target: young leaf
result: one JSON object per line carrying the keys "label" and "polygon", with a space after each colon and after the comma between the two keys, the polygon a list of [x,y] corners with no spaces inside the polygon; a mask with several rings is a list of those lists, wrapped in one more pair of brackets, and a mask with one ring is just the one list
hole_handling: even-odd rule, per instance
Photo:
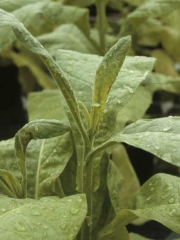
{"label": "young leaf", "polygon": [[60,200],[58,197],[46,197],[39,200],[28,199],[18,200],[13,199],[5,197],[0,197],[0,203],[1,207],[0,216],[0,234],[4,240],[13,239],[21,240],[22,239],[45,239],[75,239],[76,236],[83,222],[86,215],[87,209],[86,200],[85,195],[75,195],[73,196],[67,197]]}
{"label": "young leaf", "polygon": [[22,198],[23,196],[22,188],[17,178],[9,172],[5,170],[0,169],[0,189],[3,194],[5,194],[10,197],[17,198]]}
{"label": "young leaf", "polygon": [[52,139],[44,139],[40,149],[40,152],[38,160],[38,166],[36,174],[36,184],[35,195],[35,199],[38,199],[38,196],[46,196],[50,195],[51,192],[53,192],[53,188],[55,184],[56,179],[58,178],[63,171],[67,164],[73,152],[72,141],[69,133],[67,133],[62,136],[56,137]]}
{"label": "young leaf", "polygon": [[104,109],[109,92],[120,70],[130,46],[131,42],[131,38],[129,36],[119,40],[106,54],[103,59],[96,72],[96,74],[93,91],[92,105],[91,114],[91,125],[90,130],[92,137],[97,131],[98,125]]}

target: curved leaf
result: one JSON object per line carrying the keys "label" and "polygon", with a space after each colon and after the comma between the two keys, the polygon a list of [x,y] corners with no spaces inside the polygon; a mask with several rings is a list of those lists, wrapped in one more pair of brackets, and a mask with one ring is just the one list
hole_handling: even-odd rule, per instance
{"label": "curved leaf", "polygon": [[[99,66],[96,72],[95,80],[93,90],[92,104],[91,115],[91,123],[90,132],[91,130],[93,135],[97,130],[97,128],[99,124],[99,120],[105,107],[106,102],[109,92],[119,73],[128,51],[130,47],[131,42],[131,38],[128,36],[129,37],[122,38],[107,52]],[[98,105],[99,107],[95,106]]]}
{"label": "curved leaf", "polygon": [[173,231],[180,233],[180,223],[179,225],[180,213],[179,186],[180,180],[178,177],[167,175],[169,174],[156,174],[145,183],[141,188],[139,192],[133,201],[132,209],[125,209],[118,213],[114,220],[102,230],[99,234],[99,236],[104,235],[110,236],[118,229],[122,226],[124,226],[136,219],[139,218],[151,219],[157,221],[171,229]]}
{"label": "curved leaf", "polygon": [[66,240],[75,238],[83,222],[86,215],[87,210],[86,201],[85,195],[76,195],[60,199],[57,197],[47,197],[43,198],[38,201],[30,199],[17,200],[5,197],[0,196],[0,203],[1,207],[0,212],[0,234],[4,240],[15,239],[19,240],[26,239],[59,239]]}
{"label": "curved leaf", "polygon": [[21,198],[23,197],[23,193],[22,188],[17,178],[12,174],[9,171],[0,169],[0,187],[1,193],[2,193],[10,197],[17,198]]}

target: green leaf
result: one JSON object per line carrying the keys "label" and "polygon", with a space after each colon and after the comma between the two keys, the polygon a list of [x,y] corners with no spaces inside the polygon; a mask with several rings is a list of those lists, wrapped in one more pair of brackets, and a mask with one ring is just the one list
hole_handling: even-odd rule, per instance
{"label": "green leaf", "polygon": [[[84,33],[88,35],[90,26],[89,25],[88,13],[87,9],[84,9],[62,5],[60,2],[53,2],[46,0],[42,0],[38,2],[33,0],[24,2],[20,1],[14,5],[14,3],[10,3],[11,7],[7,7],[7,4],[0,3],[0,8],[7,11],[11,11],[15,15],[17,19],[25,25],[25,27],[29,27],[33,29],[34,32],[38,35],[48,31],[51,31],[55,26],[59,26],[61,24],[71,23],[75,23]],[[9,31],[9,29],[1,29],[0,31],[1,35],[1,39],[0,50],[4,49],[6,47],[14,41],[15,39],[12,32]],[[8,40],[7,37],[7,32],[8,34]]]}
{"label": "green leaf", "polygon": [[180,91],[180,77],[175,77],[167,76],[162,74],[156,73],[151,73],[143,83],[146,88],[152,89],[152,91],[153,91],[163,90],[168,92],[177,93],[177,95]]}
{"label": "green leaf", "polygon": [[[104,111],[104,114],[100,127],[99,137],[104,139],[112,136],[115,127],[117,126],[117,131],[121,129],[116,122],[116,118],[118,113],[118,124],[121,114],[121,109],[123,112],[123,107],[127,105],[130,100],[133,96],[140,83],[145,80],[150,71],[152,70],[155,59],[154,58],[140,57],[131,57],[127,56],[125,60],[119,74],[110,91],[107,101],[106,107]],[[58,50],[56,58],[58,64],[67,75],[72,86],[75,92],[78,99],[85,104],[89,111],[90,109],[90,103],[92,98],[92,94],[89,90],[90,88],[92,89],[97,69],[103,58],[95,55],[83,54],[71,51],[63,50]],[[144,108],[142,103],[139,103],[142,109],[138,114],[143,114],[145,109],[149,104],[151,92],[152,91],[148,90],[143,93],[147,98],[147,102]],[[134,99],[138,99],[138,97],[141,93],[139,95],[135,95]],[[125,116],[122,111],[123,118]],[[131,108],[135,109],[133,105]]]}
{"label": "green leaf", "polygon": [[0,189],[3,194],[5,194],[10,197],[17,198],[22,198],[23,196],[23,194],[21,186],[18,180],[14,175],[9,172],[5,170],[0,169]]}
{"label": "green leaf", "polygon": [[38,162],[38,166],[36,176],[36,194],[35,198],[38,199],[38,196],[46,196],[53,192],[53,188],[55,184],[56,179],[58,178],[63,171],[72,155],[73,149],[70,134],[68,133],[58,137],[51,139],[45,139],[42,144],[41,147]]}
{"label": "green leaf", "polygon": [[[112,204],[116,213],[125,208],[128,208],[129,204],[129,199],[133,197],[140,187],[139,181],[134,170],[126,151],[125,147],[123,145],[119,144],[117,146],[112,149],[112,161],[114,164],[115,171],[109,176],[107,177],[111,178],[108,180],[111,181],[111,186],[108,184],[110,196],[111,198]],[[112,193],[114,196],[114,203],[113,205],[112,197]],[[117,181],[114,180],[116,179],[115,172],[117,176]],[[118,183],[118,178],[119,180],[119,186]]]}
{"label": "green leaf", "polygon": [[66,4],[78,6],[82,7],[86,7],[90,5],[95,3],[95,0],[85,0],[87,1],[81,0],[64,0],[65,5]]}
{"label": "green leaf", "polygon": [[117,214],[120,210],[119,202],[120,196],[120,192],[122,184],[124,179],[122,174],[121,173],[117,168],[115,164],[110,160],[109,163],[107,177],[107,182],[109,194],[113,208]]}
{"label": "green leaf", "polygon": [[[14,150],[14,138],[5,141],[1,141],[0,144],[0,168],[8,171],[12,174],[20,181],[21,181],[21,174],[18,167],[16,158]],[[34,193],[35,179],[37,167],[37,161],[39,154],[39,150],[42,143],[42,140],[35,140],[37,141],[32,141],[29,145],[26,156],[27,162],[26,160],[27,168],[28,188],[28,196],[30,197],[34,197]]]}
{"label": "green leaf", "polygon": [[56,119],[61,120],[67,117],[64,111],[63,105],[61,104],[59,90],[43,90],[45,91],[37,92],[33,92],[28,95],[28,99],[27,106],[29,121],[35,120],[38,119]]}
{"label": "green leaf", "polygon": [[0,234],[4,240],[15,239],[19,240],[24,239],[40,239],[44,238],[51,239],[74,239],[76,236],[83,222],[86,215],[87,210],[86,201],[85,195],[76,195],[67,197],[60,200],[58,197],[47,197],[43,198],[38,201],[30,199],[17,200],[1,196],[0,199],[1,210],[0,213]]}
{"label": "green leaf", "polygon": [[114,220],[101,231],[99,235],[104,234],[111,236],[119,227],[124,226],[131,222],[137,218],[151,219],[159,222],[169,228],[173,231],[180,233],[180,226],[179,221],[180,217],[180,213],[179,209],[180,205],[179,196],[179,188],[180,178],[166,174],[161,173],[155,175],[151,178],[143,185],[138,193],[137,193],[135,198],[133,199],[131,209],[125,209],[120,212],[119,213]]}
{"label": "green leaf", "polygon": [[26,149],[29,143],[32,139],[42,139],[54,137],[65,134],[66,133],[70,130],[69,126],[62,123],[58,120],[47,120],[43,119],[39,120],[36,120],[31,122],[27,124],[15,134],[15,147],[16,155],[19,167],[22,174],[22,187],[25,195],[26,197],[27,185],[26,164],[25,157],[26,153]]}
{"label": "green leaf", "polygon": [[[152,89],[145,86],[139,85],[139,86],[136,90],[134,95],[133,96],[123,109],[118,113],[117,114],[117,119],[116,117],[117,125],[117,129],[121,130],[128,124],[136,121],[139,119],[143,118],[143,117],[146,112],[152,101]],[[105,113],[108,114],[110,120],[110,113]]]}
{"label": "green leaf", "polygon": [[[35,0],[18,0],[14,1],[10,0],[2,0],[0,3],[0,8],[1,8],[6,11],[11,12],[17,9],[19,9],[24,6],[30,4],[34,3],[33,4],[37,3],[37,1]],[[48,0],[41,0],[38,2],[45,2]]]}
{"label": "green leaf", "polygon": [[120,133],[113,137],[112,141],[117,141],[125,142],[136,147],[138,147],[153,154],[166,161],[177,166],[180,166],[179,153],[178,155],[179,149],[178,142],[180,138],[180,133],[179,135],[180,127],[180,117],[166,117],[168,118],[163,118],[152,120],[140,120],[135,123],[128,126]]}
{"label": "green leaf", "polygon": [[126,127],[120,132],[106,142],[96,148],[88,154],[86,161],[88,161],[92,158],[98,153],[106,148],[115,144],[119,142],[124,142],[131,145],[142,149],[149,152],[170,163],[177,166],[180,166],[179,154],[179,147],[178,143],[180,139],[180,133],[179,135],[180,127],[180,117],[170,117],[165,118],[161,118],[153,120],[138,120],[135,124],[131,124]]}
{"label": "green leaf", "polygon": [[76,25],[72,24],[65,24],[60,26],[53,31],[49,33],[41,35],[37,38],[52,56],[55,56],[57,52],[57,49],[64,49],[71,50],[84,53],[98,54],[99,52],[85,35]]}
{"label": "green leaf", "polygon": [[97,239],[100,240],[130,240],[128,231],[127,230],[125,227],[118,227],[120,228],[115,230],[117,231],[111,232],[113,233],[109,235],[108,233],[108,235],[101,233],[101,235],[99,235]]}
{"label": "green leaf", "polygon": [[139,7],[134,11],[128,15],[127,19],[125,20],[124,24],[121,29],[121,36],[123,36],[129,34],[135,29],[142,23],[146,21],[149,18],[155,18],[159,17],[164,16],[171,13],[177,9],[178,8],[180,8],[180,4],[179,0],[171,0],[173,1],[165,0],[151,0],[149,1],[145,1],[145,3]]}
{"label": "green leaf", "polygon": [[132,233],[130,233],[129,236],[130,236],[130,240],[151,240],[149,239],[144,237],[138,234]]}
{"label": "green leaf", "polygon": [[97,131],[97,130],[99,123],[99,119],[101,118],[103,111],[105,107],[106,101],[110,90],[117,77],[125,58],[130,46],[131,42],[131,38],[128,36],[129,37],[122,38],[107,52],[99,66],[96,72],[95,80],[94,84],[92,101],[91,118],[91,125],[90,130],[92,135],[94,135]]}

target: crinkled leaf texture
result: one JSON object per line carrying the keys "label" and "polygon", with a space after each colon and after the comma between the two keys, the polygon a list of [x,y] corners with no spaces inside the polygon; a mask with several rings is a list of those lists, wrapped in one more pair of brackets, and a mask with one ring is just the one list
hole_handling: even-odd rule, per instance
{"label": "crinkled leaf texture", "polygon": [[166,226],[175,232],[180,233],[180,202],[179,193],[180,179],[177,177],[161,173],[163,174],[157,174],[152,177],[144,184],[136,195],[132,202],[131,208],[121,210],[111,223],[104,228],[99,234],[100,238],[102,236],[111,237],[117,229],[128,224],[129,223],[138,218],[151,219],[157,221]]}
{"label": "crinkled leaf texture", "polygon": [[0,235],[2,239],[7,240],[11,240],[15,239],[19,240],[30,239],[49,239],[60,240],[58,239],[67,240],[73,240],[77,234],[85,218],[87,211],[86,197],[82,194],[83,195],[75,195],[61,199],[57,197],[44,197],[39,200],[27,199],[16,199],[8,198],[2,195],[0,197]]}

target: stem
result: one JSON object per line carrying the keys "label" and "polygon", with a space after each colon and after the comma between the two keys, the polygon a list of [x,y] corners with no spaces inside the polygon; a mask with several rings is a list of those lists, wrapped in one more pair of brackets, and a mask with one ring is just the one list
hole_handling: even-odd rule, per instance
{"label": "stem", "polygon": [[60,178],[58,178],[57,177],[56,182],[57,193],[60,198],[64,198],[66,196],[63,189]]}
{"label": "stem", "polygon": [[36,174],[36,178],[35,191],[35,199],[38,200],[39,198],[39,179],[41,164],[42,155],[43,153],[45,140],[44,139],[40,150],[38,161],[38,165]]}
{"label": "stem", "polygon": [[106,5],[104,0],[96,0],[97,17],[97,26],[99,31],[100,45],[102,50],[105,55],[106,51],[106,39],[105,37],[107,24],[105,23],[107,23],[106,18]]}

